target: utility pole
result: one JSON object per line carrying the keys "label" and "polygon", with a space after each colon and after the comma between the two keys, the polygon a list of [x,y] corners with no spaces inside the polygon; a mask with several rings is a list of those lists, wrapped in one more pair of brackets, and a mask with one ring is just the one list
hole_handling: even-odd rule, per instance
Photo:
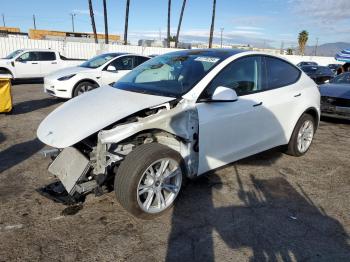
{"label": "utility pole", "polygon": [[314,54],[315,52],[315,56],[317,56],[317,54],[318,42],[319,38],[317,36],[316,41],[315,50]]}
{"label": "utility pole", "polygon": [[34,13],[33,15],[33,22],[34,28],[36,31],[36,19]]}
{"label": "utility pole", "polygon": [[69,14],[71,15],[72,27],[72,32],[74,33],[75,32],[74,19],[74,17],[77,15],[74,13]]}
{"label": "utility pole", "polygon": [[224,27],[220,28],[220,32],[221,32],[220,36],[221,48],[223,47],[223,34],[224,28],[222,28]]}
{"label": "utility pole", "polygon": [[4,28],[6,26],[5,21],[5,17],[3,13],[2,15],[2,19]]}
{"label": "utility pole", "polygon": [[105,44],[108,44],[109,43],[108,28],[108,24],[107,11],[107,7],[106,0],[103,0],[104,17],[105,35]]}

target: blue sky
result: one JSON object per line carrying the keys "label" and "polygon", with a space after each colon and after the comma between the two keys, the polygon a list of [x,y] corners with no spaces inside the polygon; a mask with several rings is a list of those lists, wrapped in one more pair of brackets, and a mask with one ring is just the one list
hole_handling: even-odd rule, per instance
{"label": "blue sky", "polygon": [[[220,28],[224,28],[223,37],[225,43],[250,44],[257,46],[267,46],[280,47],[283,40],[285,47],[296,46],[298,32],[304,29],[309,32],[309,45],[314,45],[318,37],[320,44],[341,41],[350,42],[350,0],[221,0],[217,0],[217,6],[214,41],[219,42]],[[0,0],[0,13],[5,15],[6,25],[20,27],[24,32],[33,27],[32,14],[36,15],[37,28],[68,31],[72,30],[70,13],[76,13],[75,22],[75,31],[90,32],[91,28],[88,12],[88,0],[63,0],[57,1],[49,0]],[[160,30],[164,39],[166,34],[167,12],[167,0],[131,0],[129,23],[129,39],[133,42],[140,38],[159,39]],[[181,40],[195,42],[207,42],[211,17],[212,0],[187,0],[182,29]],[[107,0],[108,7],[109,29],[110,33],[123,34],[125,9],[125,0]],[[182,2],[182,0],[172,0],[172,15],[171,22],[172,34],[175,34]],[[93,0],[98,32],[103,32],[103,17],[102,0]]]}

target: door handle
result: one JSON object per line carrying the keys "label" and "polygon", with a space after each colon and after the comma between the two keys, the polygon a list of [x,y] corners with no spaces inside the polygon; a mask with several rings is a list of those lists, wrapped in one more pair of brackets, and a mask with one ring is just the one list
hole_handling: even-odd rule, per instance
{"label": "door handle", "polygon": [[39,64],[35,62],[34,62],[31,64]]}
{"label": "door handle", "polygon": [[57,64],[57,62],[53,62],[50,64]]}
{"label": "door handle", "polygon": [[259,102],[261,103],[254,104],[253,107],[261,106],[263,103],[264,102]]}
{"label": "door handle", "polygon": [[294,97],[300,97],[301,95],[301,93],[294,95]]}

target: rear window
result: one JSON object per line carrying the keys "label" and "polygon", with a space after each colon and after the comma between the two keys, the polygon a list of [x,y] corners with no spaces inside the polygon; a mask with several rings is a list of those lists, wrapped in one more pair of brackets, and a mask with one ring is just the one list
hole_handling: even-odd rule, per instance
{"label": "rear window", "polygon": [[277,58],[267,56],[266,58],[265,56],[267,74],[267,78],[268,84],[267,82],[268,89],[273,89],[281,87],[290,85],[298,81],[299,78],[301,73],[299,69],[292,65],[287,62]]}

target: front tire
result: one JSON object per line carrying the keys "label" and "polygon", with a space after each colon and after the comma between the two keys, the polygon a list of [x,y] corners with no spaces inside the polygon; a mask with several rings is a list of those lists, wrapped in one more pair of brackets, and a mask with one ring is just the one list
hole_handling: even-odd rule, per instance
{"label": "front tire", "polygon": [[84,93],[92,90],[98,87],[98,85],[97,84],[86,81],[79,83],[74,89],[73,93],[73,97],[79,96],[80,95]]}
{"label": "front tire", "polygon": [[286,152],[287,154],[298,157],[304,155],[309,149],[311,145],[316,128],[315,127],[315,120],[311,115],[307,114],[303,114],[298,121],[295,127],[288,145],[288,148]]}
{"label": "front tire", "polygon": [[138,218],[147,219],[151,219],[161,215],[169,209],[173,204],[181,189],[183,177],[185,173],[185,167],[184,162],[180,154],[176,151],[164,145],[155,143],[141,145],[130,153],[126,157],[119,167],[115,177],[114,188],[117,200],[126,210]]}

